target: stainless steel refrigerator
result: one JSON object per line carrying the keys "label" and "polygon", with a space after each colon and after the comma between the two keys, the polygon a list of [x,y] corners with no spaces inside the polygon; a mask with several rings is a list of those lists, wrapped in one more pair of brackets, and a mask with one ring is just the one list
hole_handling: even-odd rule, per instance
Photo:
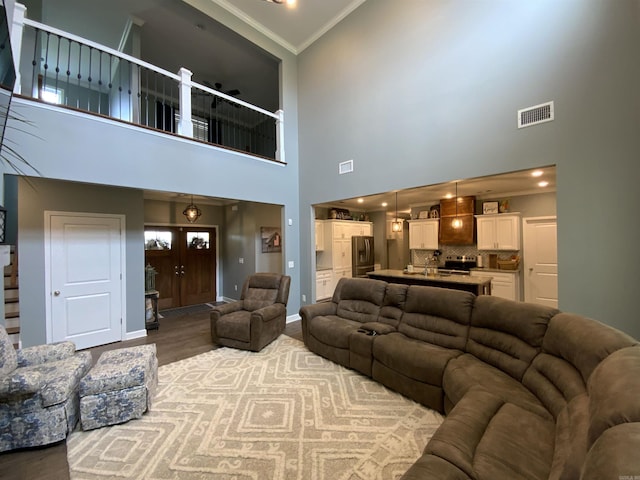
{"label": "stainless steel refrigerator", "polygon": [[374,270],[374,236],[352,236],[352,277],[366,277],[366,273]]}

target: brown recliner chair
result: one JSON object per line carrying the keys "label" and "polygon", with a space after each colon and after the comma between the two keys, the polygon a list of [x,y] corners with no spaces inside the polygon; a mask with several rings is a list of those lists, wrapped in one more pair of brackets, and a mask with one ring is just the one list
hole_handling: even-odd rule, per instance
{"label": "brown recliner chair", "polygon": [[270,273],[257,273],[250,276],[245,282],[243,286],[240,300],[215,307],[210,314],[212,338],[213,342],[225,346],[254,351],[259,351],[274,340],[284,331],[286,320],[286,306],[288,299],[291,278],[285,275]]}

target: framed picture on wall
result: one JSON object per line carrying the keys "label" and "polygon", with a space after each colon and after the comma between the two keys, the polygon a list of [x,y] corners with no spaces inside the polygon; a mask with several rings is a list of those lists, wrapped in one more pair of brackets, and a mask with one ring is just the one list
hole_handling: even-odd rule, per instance
{"label": "framed picture on wall", "polygon": [[497,201],[493,201],[489,202],[483,202],[483,214],[495,214],[499,213],[498,205],[499,205]]}
{"label": "framed picture on wall", "polygon": [[280,227],[260,227],[261,235],[262,253],[276,253],[282,251],[282,239],[280,231]]}

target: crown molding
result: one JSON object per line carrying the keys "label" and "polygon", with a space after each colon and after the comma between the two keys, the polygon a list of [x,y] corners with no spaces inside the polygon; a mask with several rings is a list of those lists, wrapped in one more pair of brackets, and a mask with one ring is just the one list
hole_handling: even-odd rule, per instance
{"label": "crown molding", "polygon": [[325,34],[367,0],[354,0],[344,9],[340,12],[322,27],[300,44],[296,46],[292,44],[240,9],[233,5],[228,0],[210,0],[276,43],[295,55],[297,55],[303,51]]}

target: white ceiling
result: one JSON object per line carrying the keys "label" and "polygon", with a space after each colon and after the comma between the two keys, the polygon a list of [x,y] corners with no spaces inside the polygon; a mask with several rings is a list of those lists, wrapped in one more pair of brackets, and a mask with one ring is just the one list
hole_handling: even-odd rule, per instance
{"label": "white ceiling", "polygon": [[[477,200],[490,200],[503,199],[517,196],[552,192],[556,192],[556,170],[554,166],[535,169],[543,172],[540,177],[532,176],[533,169],[507,173],[499,175],[467,179],[458,179],[457,184],[457,196],[475,196]],[[419,210],[422,207],[428,208],[439,203],[440,199],[456,195],[456,181],[401,190],[397,192],[392,191],[361,197],[362,203],[358,198],[340,199],[315,206],[322,208],[344,208],[351,211],[368,212],[386,210],[394,213],[396,206],[396,192],[397,194],[397,207],[399,214],[408,215],[412,208]],[[543,181],[549,182],[546,187],[537,186],[538,182]],[[383,202],[387,203],[386,207],[381,206]]]}
{"label": "white ceiling", "polygon": [[221,6],[292,52],[298,54],[320,37],[366,0],[296,0],[295,6],[291,7],[262,0],[211,0]]}

